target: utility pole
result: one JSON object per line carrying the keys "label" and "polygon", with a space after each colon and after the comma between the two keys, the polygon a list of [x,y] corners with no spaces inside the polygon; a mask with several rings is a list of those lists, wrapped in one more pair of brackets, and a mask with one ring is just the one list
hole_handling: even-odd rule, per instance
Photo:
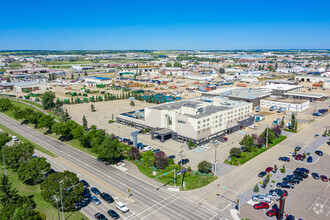
{"label": "utility pole", "polygon": [[268,147],[268,125],[267,123],[266,132],[266,147]]}
{"label": "utility pole", "polygon": [[216,171],[216,167],[217,160],[216,156],[217,158],[216,151],[217,147],[215,144],[215,156],[214,169],[214,175],[217,176]]}
{"label": "utility pole", "polygon": [[314,105],[313,120],[314,121],[315,114],[315,110],[316,106]]}
{"label": "utility pole", "polygon": [[4,146],[2,146],[2,150],[3,158],[4,166],[5,176],[6,174],[6,170],[5,161],[4,150]]}
{"label": "utility pole", "polygon": [[181,160],[180,166],[181,178],[180,189],[182,189],[183,181],[182,165],[183,160],[182,162],[182,159],[184,157],[183,153],[184,151],[183,146],[185,145],[182,145],[181,148],[182,149],[179,153],[179,155],[181,158],[180,162]]}
{"label": "utility pole", "polygon": [[176,169],[174,169],[174,187],[176,187]]}
{"label": "utility pole", "polygon": [[63,180],[59,182],[60,188],[60,197],[61,201],[62,211],[63,220],[65,220],[64,213],[63,203],[62,196],[62,190],[61,185],[63,181]]}
{"label": "utility pole", "polygon": [[60,201],[55,194],[53,197],[55,200],[57,208],[58,216],[58,220],[60,220],[60,216],[59,212],[58,201]]}

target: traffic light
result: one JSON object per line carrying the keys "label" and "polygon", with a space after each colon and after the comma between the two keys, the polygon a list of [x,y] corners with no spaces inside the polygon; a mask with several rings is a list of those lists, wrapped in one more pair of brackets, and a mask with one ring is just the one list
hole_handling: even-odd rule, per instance
{"label": "traffic light", "polygon": [[237,205],[239,205],[240,200],[238,198],[237,201]]}

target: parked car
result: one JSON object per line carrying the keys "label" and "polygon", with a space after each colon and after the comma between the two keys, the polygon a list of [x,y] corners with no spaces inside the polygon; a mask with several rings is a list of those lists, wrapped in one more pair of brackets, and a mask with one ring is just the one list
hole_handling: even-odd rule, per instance
{"label": "parked car", "polygon": [[260,202],[264,202],[271,203],[271,199],[270,198],[263,195],[254,195],[253,197],[252,195],[252,200],[255,201]]}
{"label": "parked car", "polygon": [[288,215],[286,218],[286,220],[295,220],[295,217],[292,215]]}
{"label": "parked car", "polygon": [[108,210],[108,212],[109,216],[113,218],[113,219],[117,219],[120,218],[119,214],[113,210]]}
{"label": "parked car", "polygon": [[266,215],[269,217],[276,216],[276,214],[280,211],[278,209],[274,208],[266,212]]}
{"label": "parked car", "polygon": [[92,196],[91,199],[91,200],[94,204],[99,205],[101,204],[101,202],[96,196]]}
{"label": "parked car", "polygon": [[117,210],[120,210],[124,213],[128,212],[129,210],[124,203],[120,202],[117,202],[116,206]]}
{"label": "parked car", "polygon": [[114,202],[114,199],[107,193],[104,192],[100,194],[100,197],[107,202],[110,203]]}
{"label": "parked car", "polygon": [[12,140],[16,141],[20,141],[19,140],[16,136],[12,136]]}
{"label": "parked car", "polygon": [[259,105],[257,108],[256,106],[256,112],[260,112],[261,109]]}
{"label": "parked car", "polygon": [[171,155],[167,158],[171,159],[175,159],[175,155]]}
{"label": "parked car", "polygon": [[83,184],[82,185],[86,188],[90,186],[87,181],[83,180],[82,180],[79,182]]}
{"label": "parked car", "polygon": [[160,152],[160,149],[154,149],[153,152],[154,154]]}
{"label": "parked car", "polygon": [[305,173],[301,171],[297,170],[293,172],[295,173],[294,174],[298,175],[304,178],[304,179],[308,178],[308,175]]}
{"label": "parked car", "polygon": [[282,188],[289,188],[294,189],[294,185],[290,183],[286,182],[280,182],[276,184],[277,187]]}
{"label": "parked car", "polygon": [[314,138],[318,138],[319,136],[319,134],[315,134],[314,137]]}
{"label": "parked car", "polygon": [[249,126],[247,126],[251,129],[257,130],[257,126],[253,125]]}
{"label": "parked car", "polygon": [[314,173],[311,174],[313,178],[317,180],[321,178],[320,177],[319,174],[314,172]]}
{"label": "parked car", "polygon": [[304,168],[296,168],[296,170],[299,170],[305,173],[309,173],[310,171],[308,169]]}
{"label": "parked car", "polygon": [[273,169],[273,167],[267,167],[265,171],[268,173],[272,171]]}
{"label": "parked car", "polygon": [[295,147],[296,151],[300,151],[301,149],[301,147],[299,146],[297,146]]}
{"label": "parked car", "polygon": [[328,180],[327,176],[323,175],[321,175],[320,178],[323,182],[328,182]]}
{"label": "parked car", "polygon": [[281,194],[283,194],[284,192],[285,197],[286,195],[287,197],[288,193],[286,190],[278,189],[280,188],[272,190],[271,191],[270,189],[269,194],[274,195],[275,194],[279,196],[280,198]]}
{"label": "parked car", "polygon": [[298,154],[295,158],[295,160],[303,160],[303,156],[300,154]]}
{"label": "parked car", "polygon": [[323,152],[319,150],[316,150],[315,153],[316,154],[319,156],[323,156]]}
{"label": "parked car", "polygon": [[101,220],[108,220],[104,215],[100,213],[96,213],[94,216],[96,219]]}
{"label": "parked car", "polygon": [[127,144],[131,146],[133,145],[133,141],[128,141]]}
{"label": "parked car", "polygon": [[151,146],[147,146],[143,148],[142,151],[145,151],[143,152],[148,151],[149,151],[153,149],[153,147]]}
{"label": "parked car", "polygon": [[179,161],[178,164],[179,165],[181,165],[182,162],[182,165],[184,165],[188,163],[189,161],[189,159],[183,159]]}
{"label": "parked car", "polygon": [[309,163],[312,163],[313,161],[312,155],[311,157],[310,155],[307,159],[308,164]]}
{"label": "parked car", "polygon": [[221,137],[218,139],[221,143],[222,142],[228,141],[228,138],[226,137]]}
{"label": "parked car", "polygon": [[258,177],[262,177],[261,178],[265,176],[267,173],[268,172],[263,171],[259,173],[258,176]]}
{"label": "parked car", "polygon": [[87,198],[91,196],[90,190],[86,188],[85,188],[82,194],[83,198]]}
{"label": "parked car", "polygon": [[323,114],[328,112],[328,109],[319,109],[318,112]]}
{"label": "parked car", "polygon": [[268,198],[278,200],[280,199],[280,196],[276,193],[272,193],[274,194],[266,194],[266,197],[270,197]]}
{"label": "parked car", "polygon": [[256,209],[268,209],[269,208],[269,204],[266,202],[261,202],[259,203],[254,205],[253,207]]}
{"label": "parked car", "polygon": [[216,145],[220,144],[219,143],[218,141],[214,140],[213,140],[210,142]]}
{"label": "parked car", "polygon": [[91,190],[94,194],[99,195],[100,193],[100,192],[96,187],[92,187]]}
{"label": "parked car", "polygon": [[271,106],[269,109],[269,111],[272,111],[277,109],[277,107],[275,106]]}
{"label": "parked car", "polygon": [[279,157],[280,162],[281,161],[290,162],[290,158],[288,157]]}
{"label": "parked car", "polygon": [[210,146],[208,145],[202,145],[202,148],[206,149],[210,149]]}
{"label": "parked car", "polygon": [[281,180],[284,182],[286,182],[294,184],[299,184],[300,182],[301,181],[297,178],[290,177],[286,177]]}
{"label": "parked car", "polygon": [[322,116],[322,113],[318,112],[311,114],[314,116]]}

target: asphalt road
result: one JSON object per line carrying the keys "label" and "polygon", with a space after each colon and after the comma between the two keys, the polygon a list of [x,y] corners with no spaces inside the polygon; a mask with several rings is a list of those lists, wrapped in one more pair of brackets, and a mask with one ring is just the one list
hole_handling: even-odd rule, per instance
{"label": "asphalt road", "polygon": [[[107,166],[97,160],[93,157],[70,146],[41,133],[14,120],[0,113],[0,123],[23,136],[60,156],[54,159],[54,161],[65,169],[70,168],[70,170],[76,172],[81,179],[85,179],[93,186],[97,186],[101,191],[105,191],[114,196],[116,201],[123,201],[130,210],[130,212],[123,214],[119,213],[122,219],[215,219],[225,219],[222,212],[223,210],[208,204],[204,201],[199,200],[199,198],[188,193],[180,192],[172,192],[162,188],[160,183],[154,184],[143,180],[133,175],[110,166]],[[103,204],[99,206],[91,205],[87,208],[81,209],[91,220],[99,209],[104,215],[108,209],[115,209],[115,204]],[[129,187],[132,194],[128,199],[126,193]]]}

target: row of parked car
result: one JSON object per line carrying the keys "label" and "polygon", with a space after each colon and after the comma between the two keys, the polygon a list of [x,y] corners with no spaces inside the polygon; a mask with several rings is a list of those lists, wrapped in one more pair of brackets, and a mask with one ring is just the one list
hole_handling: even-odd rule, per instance
{"label": "row of parked car", "polygon": [[[113,197],[107,193],[103,192],[102,193],[95,187],[91,187],[89,191],[89,188],[90,186],[87,181],[83,180],[80,180],[81,183],[84,187],[83,197],[86,199],[87,198],[91,200],[95,205],[99,205],[102,203],[99,198],[98,200],[97,194],[98,195],[106,202],[109,203],[113,203],[114,201]],[[122,213],[125,213],[129,211],[129,210],[125,205],[125,204],[121,202],[117,202],[116,205],[116,209],[122,211]],[[116,219],[120,218],[119,214],[115,211],[111,209],[110,208],[107,212],[110,217],[114,219]],[[107,220],[107,218],[101,213],[97,213],[93,216],[97,219],[100,220]],[[94,194],[93,196],[91,195],[90,191]]]}
{"label": "row of parked car", "polygon": [[316,116],[321,116],[329,111],[327,110],[329,109],[319,109],[318,112],[314,112],[313,115]]}

